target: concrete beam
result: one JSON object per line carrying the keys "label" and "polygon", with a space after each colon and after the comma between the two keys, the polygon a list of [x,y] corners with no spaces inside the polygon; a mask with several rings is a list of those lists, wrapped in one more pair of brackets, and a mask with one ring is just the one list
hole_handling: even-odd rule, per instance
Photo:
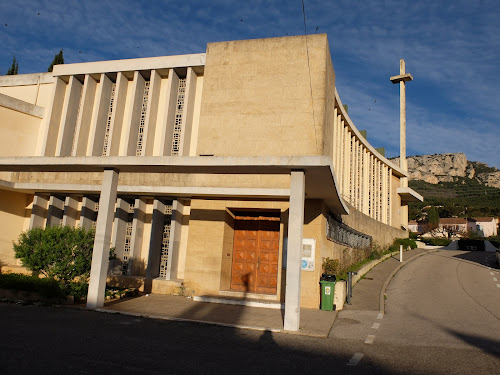
{"label": "concrete beam", "polygon": [[75,150],[73,150],[73,156],[86,156],[88,143],[92,120],[92,115],[96,93],[97,83],[92,76],[86,75],[83,87],[82,98],[82,102],[80,110],[81,111],[76,124],[77,132],[75,142]]}
{"label": "concrete beam", "polygon": [[286,276],[285,306],[284,325],[284,330],[295,331],[299,331],[300,319],[300,304],[301,282],[301,270],[302,248],[305,199],[305,175],[303,171],[291,171],[289,219],[288,229],[287,265]]}
{"label": "concrete beam", "polygon": [[80,215],[80,221],[79,226],[87,230],[90,229],[97,218],[97,212],[95,212],[95,208],[96,202],[93,198],[88,196],[84,196],[82,200],[82,205]]}
{"label": "concrete beam", "polygon": [[108,268],[110,245],[114,209],[117,193],[118,180],[119,174],[116,170],[109,169],[104,171],[101,193],[99,203],[99,212],[97,220],[96,231],[92,260],[89,287],[87,299],[87,307],[92,309],[103,306],[104,302],[107,272]]}
{"label": "concrete beam", "polygon": [[19,112],[33,116],[42,119],[44,116],[45,108],[35,105],[13,97],[0,93],[0,106]]}

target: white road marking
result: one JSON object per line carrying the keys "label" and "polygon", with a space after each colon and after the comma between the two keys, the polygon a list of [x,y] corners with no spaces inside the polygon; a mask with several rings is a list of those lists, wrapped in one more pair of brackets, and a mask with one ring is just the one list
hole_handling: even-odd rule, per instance
{"label": "white road marking", "polygon": [[374,329],[378,329],[380,327],[380,323],[374,323],[371,328]]}
{"label": "white road marking", "polygon": [[363,358],[364,354],[362,353],[355,353],[352,358],[351,358],[347,364],[347,366],[356,366],[360,361]]}
{"label": "white road marking", "polygon": [[377,319],[382,319],[384,315],[383,313],[379,313],[377,317]]}
{"label": "white road marking", "polygon": [[495,282],[498,281],[497,278],[493,278],[493,282],[494,280]]}
{"label": "white road marking", "polygon": [[494,274],[494,272],[489,272],[491,273],[489,274],[493,276]]}
{"label": "white road marking", "polygon": [[366,344],[373,344],[375,337],[375,335],[368,335],[365,341],[363,342]]}
{"label": "white road marking", "polygon": [[500,284],[496,284],[498,288],[500,288]]}

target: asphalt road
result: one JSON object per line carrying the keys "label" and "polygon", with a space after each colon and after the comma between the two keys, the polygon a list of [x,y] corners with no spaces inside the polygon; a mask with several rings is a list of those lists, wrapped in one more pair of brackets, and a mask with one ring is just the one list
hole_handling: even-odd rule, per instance
{"label": "asphalt road", "polygon": [[146,319],[74,309],[0,303],[0,315],[2,324],[0,346],[0,374],[227,374],[308,373],[391,374],[500,374],[500,286],[500,271],[487,266],[492,253],[467,253],[456,251],[440,251],[414,260],[401,269],[392,280],[387,290],[386,313],[382,318],[377,311],[347,310],[340,312],[328,339],[324,339],[246,330],[199,324]]}

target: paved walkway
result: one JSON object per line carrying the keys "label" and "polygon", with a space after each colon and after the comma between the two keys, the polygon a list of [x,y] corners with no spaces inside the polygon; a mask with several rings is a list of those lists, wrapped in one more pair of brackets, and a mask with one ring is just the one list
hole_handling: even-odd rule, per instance
{"label": "paved walkway", "polygon": [[[152,294],[126,300],[107,302],[103,308],[97,310],[110,313],[121,313],[159,319],[186,321],[274,332],[282,332],[319,337],[328,337],[330,331],[337,314],[336,310],[332,312],[302,308],[301,315],[300,328],[298,332],[288,332],[283,330],[283,318],[284,310],[201,302],[196,302],[187,297]],[[353,297],[350,306],[344,304],[344,309],[355,310],[368,310],[379,311],[379,295],[387,279],[401,264],[397,258],[389,258],[368,272],[365,277],[358,282],[353,289]],[[416,249],[403,253],[405,262],[426,250]]]}

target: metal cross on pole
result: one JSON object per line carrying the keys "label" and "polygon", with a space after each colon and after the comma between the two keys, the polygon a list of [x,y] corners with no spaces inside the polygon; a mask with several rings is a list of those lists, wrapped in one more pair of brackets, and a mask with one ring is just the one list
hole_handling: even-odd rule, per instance
{"label": "metal cross on pole", "polygon": [[[400,166],[403,171],[407,172],[406,147],[406,93],[405,82],[414,80],[411,74],[405,72],[405,62],[402,58],[400,61],[400,75],[390,77],[391,82],[394,84],[399,83],[400,85]],[[403,187],[408,187],[408,178],[402,178],[401,185]]]}

